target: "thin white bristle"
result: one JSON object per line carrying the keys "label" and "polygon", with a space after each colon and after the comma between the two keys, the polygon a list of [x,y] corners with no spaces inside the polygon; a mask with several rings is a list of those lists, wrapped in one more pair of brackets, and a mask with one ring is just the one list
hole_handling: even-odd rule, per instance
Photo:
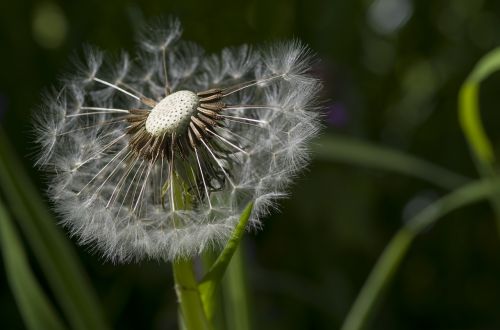
{"label": "thin white bristle", "polygon": [[106,85],[115,89],[139,101],[140,101],[140,97],[137,96],[113,84],[103,80],[96,77],[94,77],[93,80]]}

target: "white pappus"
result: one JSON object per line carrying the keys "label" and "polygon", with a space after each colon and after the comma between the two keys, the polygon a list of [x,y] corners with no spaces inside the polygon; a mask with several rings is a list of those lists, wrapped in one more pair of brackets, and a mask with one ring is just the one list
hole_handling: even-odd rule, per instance
{"label": "white pappus", "polygon": [[312,57],[307,47],[297,41],[281,42],[257,48],[245,46],[224,49],[220,55],[206,55],[195,43],[180,41],[181,27],[177,20],[172,19],[146,27],[138,39],[142,49],[133,60],[123,52],[117,60],[105,60],[101,52],[87,49],[84,60],[77,64],[76,72],[46,94],[43,104],[35,113],[35,134],[40,148],[37,164],[49,173],[49,194],[65,227],[83,243],[95,248],[107,258],[117,262],[136,261],[146,258],[155,258],[169,260],[197,255],[207,248],[218,248],[226,242],[238,222],[241,213],[250,200],[255,202],[249,224],[259,228],[261,218],[274,204],[276,200],[286,195],[286,189],[296,174],[308,161],[308,141],[318,133],[319,125],[316,98],[322,85],[309,74]]}

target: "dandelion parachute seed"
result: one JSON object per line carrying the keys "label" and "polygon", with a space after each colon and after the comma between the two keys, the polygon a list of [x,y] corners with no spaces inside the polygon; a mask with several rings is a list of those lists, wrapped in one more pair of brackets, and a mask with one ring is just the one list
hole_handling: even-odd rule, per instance
{"label": "dandelion parachute seed", "polygon": [[285,42],[254,50],[247,46],[223,50],[221,55],[204,56],[201,48],[192,43],[179,41],[181,31],[179,21],[169,20],[161,27],[149,26],[140,39],[143,51],[134,62],[123,54],[118,64],[104,63],[100,52],[87,50],[85,64],[79,63],[80,74],[65,80],[61,88],[48,93],[44,104],[35,114],[37,141],[41,146],[37,163],[52,173],[49,192],[65,226],[84,243],[93,245],[107,257],[115,261],[139,260],[143,258],[172,259],[195,255],[207,248],[218,247],[226,242],[237,223],[241,212],[249,201],[256,201],[250,224],[260,226],[259,218],[282,196],[294,175],[307,164],[307,143],[318,131],[318,115],[314,103],[321,84],[307,73],[312,61],[308,49],[297,41]]}

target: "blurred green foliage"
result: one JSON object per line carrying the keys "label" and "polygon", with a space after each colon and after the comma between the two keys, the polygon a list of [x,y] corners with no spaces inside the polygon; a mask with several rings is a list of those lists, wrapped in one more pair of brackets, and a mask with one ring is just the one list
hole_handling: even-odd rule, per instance
{"label": "blurred green foliage", "polygon": [[[0,1],[0,122],[28,169],[32,167],[33,138],[30,129],[30,112],[36,111],[42,90],[56,81],[73,53],[89,42],[115,54],[122,49],[134,51],[133,31],[149,18],[171,14],[180,17],[184,27],[184,38],[195,41],[213,53],[225,46],[297,37],[309,44],[322,60],[313,70],[324,80],[325,118],[325,136],[334,133],[363,139],[412,154],[467,177],[478,177],[457,117],[457,97],[460,86],[481,56],[500,44],[500,2],[492,0],[368,0],[220,1],[216,2],[192,1],[37,1]],[[408,176],[339,164],[323,158],[316,160],[294,186],[290,198],[281,204],[281,211],[265,220],[264,230],[247,238],[245,244],[255,323],[261,329],[331,329],[339,326],[380,253],[398,228],[425,206],[447,192],[440,186]],[[492,211],[485,202],[453,213],[417,239],[400,269],[374,322],[374,329],[451,329],[500,329],[500,257],[500,246]],[[98,294],[107,317],[119,329],[176,329],[177,313],[170,265],[152,262],[133,265],[113,265],[88,252],[88,247],[78,247],[78,253]],[[481,110],[486,130],[498,155],[500,145],[500,114],[497,110],[500,75],[494,74],[481,85]],[[3,329],[17,329],[25,327],[10,292],[3,263],[0,270],[0,317]],[[45,188],[43,176],[34,169],[31,173],[42,195]],[[33,270],[44,288],[49,286],[34,262]]]}

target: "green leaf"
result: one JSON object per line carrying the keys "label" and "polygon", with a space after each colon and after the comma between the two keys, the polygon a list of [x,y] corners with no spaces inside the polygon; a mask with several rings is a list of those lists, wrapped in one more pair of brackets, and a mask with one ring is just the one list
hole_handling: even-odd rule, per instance
{"label": "green leaf", "polygon": [[12,150],[5,135],[0,129],[0,186],[14,215],[19,221],[20,226],[61,308],[73,329],[83,330],[92,329],[98,330],[107,328],[100,305],[94,292],[87,279],[70,242],[56,225],[55,220],[50,214],[36,189],[24,171],[23,167]]}
{"label": "green leaf", "polygon": [[454,191],[428,206],[407,222],[404,227],[397,232],[382,253],[361,290],[346,318],[341,330],[358,330],[366,328],[382,298],[383,295],[392,281],[400,265],[416,236],[447,214],[459,208],[488,198],[500,192],[500,181],[496,180],[479,180],[464,186]]}
{"label": "green leaf", "polygon": [[404,153],[403,152],[380,146],[367,142],[339,136],[324,136],[318,140],[313,149],[315,158],[324,161],[329,161],[344,162],[350,164],[395,172],[415,177],[422,179],[446,189],[453,189],[462,185],[469,180],[465,177],[433,164],[429,162]]}
{"label": "green leaf", "polygon": [[[476,161],[476,166],[481,176],[485,178],[498,176],[494,168],[495,158],[492,144],[488,138],[481,121],[479,101],[479,97],[480,83],[486,79],[493,73],[500,69],[500,48],[497,48],[486,55],[479,61],[462,86],[459,95],[459,118],[462,129],[470,147],[472,153]],[[490,196],[490,202],[495,211],[497,220],[497,227],[500,234],[500,194]]]}
{"label": "green leaf", "polygon": [[45,295],[32,272],[25,254],[21,241],[9,215],[0,199],[0,244],[8,282],[27,328],[31,330],[44,330],[48,329],[61,330],[65,328],[56,313],[50,301]]}
{"label": "green leaf", "polygon": [[250,202],[246,207],[240,217],[239,222],[232,235],[232,236],[214,263],[199,284],[199,288],[207,317],[212,320],[214,309],[213,299],[216,287],[220,283],[232,257],[238,247],[243,236],[250,216],[253,208],[253,202]]}

